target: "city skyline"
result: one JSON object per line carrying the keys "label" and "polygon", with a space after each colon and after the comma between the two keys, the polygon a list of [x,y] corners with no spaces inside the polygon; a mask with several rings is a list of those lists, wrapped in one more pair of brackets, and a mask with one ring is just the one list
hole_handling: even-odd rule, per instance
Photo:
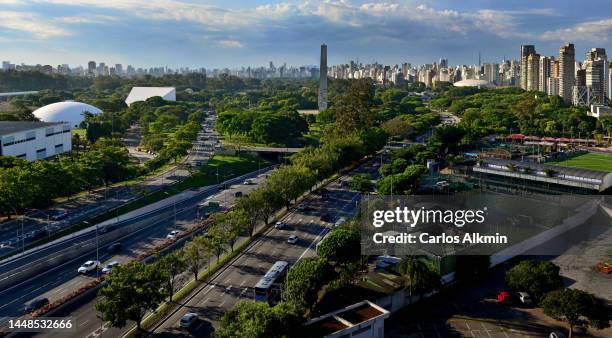
{"label": "city skyline", "polygon": [[313,65],[318,63],[318,48],[322,42],[330,46],[328,64],[339,64],[354,60],[366,63],[398,64],[402,62],[429,63],[440,58],[449,58],[449,64],[476,64],[481,53],[483,62],[496,62],[504,58],[517,59],[519,44],[535,44],[542,55],[556,55],[561,45],[569,41],[575,43],[577,51],[587,50],[593,46],[611,49],[609,38],[612,34],[612,10],[606,10],[605,1],[593,1],[579,4],[555,1],[541,1],[537,6],[527,1],[490,4],[480,1],[461,2],[439,1],[378,3],[359,1],[294,2],[252,1],[238,1],[227,4],[217,1],[201,3],[164,0],[142,1],[55,0],[49,1],[11,0],[0,2],[0,43],[3,47],[2,59],[31,64],[67,64],[86,67],[89,60],[104,61],[108,64],[123,63],[142,67],[165,66],[176,68],[185,67],[230,68],[246,65],[266,65],[270,60],[276,64]]}

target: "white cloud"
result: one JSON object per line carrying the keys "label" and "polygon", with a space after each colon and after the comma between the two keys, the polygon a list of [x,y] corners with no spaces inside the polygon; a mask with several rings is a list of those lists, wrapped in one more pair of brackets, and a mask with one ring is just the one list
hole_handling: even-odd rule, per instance
{"label": "white cloud", "polygon": [[223,48],[244,48],[245,46],[244,44],[237,40],[222,40],[218,42],[219,46]]}
{"label": "white cloud", "polygon": [[556,41],[561,41],[565,42],[570,41],[586,41],[595,42],[608,41],[610,36],[612,33],[612,18],[601,20],[584,22],[571,27],[547,31],[540,36],[541,40]]}
{"label": "white cloud", "polygon": [[67,16],[59,17],[52,20],[55,22],[67,24],[103,24],[105,23],[121,21],[122,18],[115,16],[104,15],[96,14],[79,14],[81,15]]}
{"label": "white cloud", "polygon": [[70,35],[71,33],[65,29],[52,24],[34,13],[9,11],[0,11],[0,27],[10,30],[27,33],[33,37],[33,38],[42,39],[50,38],[60,36]]}

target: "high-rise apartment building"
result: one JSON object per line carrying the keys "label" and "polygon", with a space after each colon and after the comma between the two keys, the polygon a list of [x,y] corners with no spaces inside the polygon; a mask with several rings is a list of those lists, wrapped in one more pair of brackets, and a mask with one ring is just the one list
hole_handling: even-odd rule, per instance
{"label": "high-rise apartment building", "polygon": [[548,80],[551,76],[551,68],[552,58],[545,56],[541,56],[539,62],[539,91],[543,92],[548,94],[550,91],[548,87],[549,82]]}
{"label": "high-rise apartment building", "polygon": [[500,73],[499,64],[495,63],[486,63],[484,64],[483,65],[483,73],[484,79],[488,82],[492,84],[498,85],[500,84],[500,80],[499,73]]}
{"label": "high-rise apartment building", "polygon": [[96,62],[94,61],[89,61],[88,64],[88,75],[94,75],[96,72]]}
{"label": "high-rise apartment building", "polygon": [[572,95],[575,77],[575,49],[573,43],[568,43],[561,47],[559,51],[559,95],[567,102],[572,102]]}
{"label": "high-rise apartment building", "polygon": [[525,89],[531,91],[535,91],[539,90],[539,73],[540,59],[540,55],[536,53],[532,53],[527,56],[527,75],[526,73],[527,78],[526,87]]}
{"label": "high-rise apartment building", "polygon": [[326,109],[328,104],[327,97],[327,44],[322,44],[320,48],[320,64],[319,85],[318,106],[320,112]]}
{"label": "high-rise apartment building", "polygon": [[528,71],[527,58],[530,54],[535,54],[535,45],[521,45],[520,50],[520,63],[521,61],[520,70],[520,87],[527,90],[527,80],[528,76],[527,71]]}
{"label": "high-rise apartment building", "polygon": [[604,104],[608,90],[609,70],[609,66],[604,48],[594,48],[586,53],[585,70],[585,85],[589,88],[592,93],[592,103],[600,104]]}

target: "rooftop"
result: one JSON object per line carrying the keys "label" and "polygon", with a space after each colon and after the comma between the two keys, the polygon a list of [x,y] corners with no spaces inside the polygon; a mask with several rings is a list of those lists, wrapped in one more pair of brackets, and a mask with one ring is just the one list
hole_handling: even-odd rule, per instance
{"label": "rooftop", "polygon": [[49,122],[27,121],[0,121],[0,136],[6,135],[18,132],[34,129],[55,125],[62,125],[62,122]]}
{"label": "rooftop", "polygon": [[387,318],[389,315],[389,311],[369,301],[365,300],[363,301],[310,320],[305,325],[307,329],[307,337],[324,337],[348,328],[359,327],[360,324],[379,318]]}

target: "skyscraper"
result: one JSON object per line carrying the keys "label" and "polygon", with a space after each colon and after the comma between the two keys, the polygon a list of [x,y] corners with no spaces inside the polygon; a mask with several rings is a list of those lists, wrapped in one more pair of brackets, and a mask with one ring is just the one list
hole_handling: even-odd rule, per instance
{"label": "skyscraper", "polygon": [[592,91],[593,99],[592,103],[603,104],[605,103],[605,97],[607,96],[609,75],[608,76],[609,69],[606,54],[604,48],[593,48],[586,54],[585,71],[586,69],[585,84]]}
{"label": "skyscraper", "polygon": [[521,45],[520,52],[520,63],[521,61],[520,68],[520,85],[523,89],[527,90],[527,81],[528,75],[527,70],[528,72],[527,57],[531,54],[535,54],[535,45]]}
{"label": "skyscraper", "polygon": [[551,77],[551,65],[552,59],[549,57],[541,56],[539,66],[539,91],[549,94],[550,91],[548,87],[549,81],[547,79]]}
{"label": "skyscraper", "polygon": [[318,105],[319,111],[323,111],[323,110],[327,109],[327,102],[328,104],[327,97],[327,48],[326,44],[322,44],[320,50],[320,76],[319,74],[320,79],[318,101]]}
{"label": "skyscraper", "polygon": [[88,75],[94,75],[96,72],[96,62],[94,61],[89,61],[88,64]]}
{"label": "skyscraper", "polygon": [[559,79],[559,95],[567,102],[572,102],[572,95],[575,77],[575,49],[573,43],[568,43],[560,48],[559,53]]}
{"label": "skyscraper", "polygon": [[532,53],[527,56],[527,75],[526,88],[524,89],[531,91],[535,91],[539,90],[539,73],[540,55],[536,53]]}

